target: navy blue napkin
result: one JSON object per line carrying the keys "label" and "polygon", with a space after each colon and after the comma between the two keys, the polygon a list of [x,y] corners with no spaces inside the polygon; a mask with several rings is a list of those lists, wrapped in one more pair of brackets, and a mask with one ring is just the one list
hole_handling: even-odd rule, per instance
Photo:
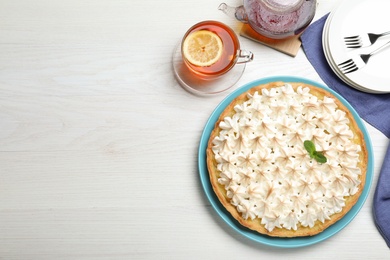
{"label": "navy blue napkin", "polygon": [[378,184],[375,192],[373,210],[374,208],[374,218],[378,229],[387,243],[388,247],[390,247],[390,146],[389,146],[382,166],[380,175],[378,180]]}
{"label": "navy blue napkin", "polygon": [[[322,33],[324,25],[328,15],[326,15],[308,27],[301,37],[302,44],[305,54],[321,78],[327,85],[345,98],[355,109],[364,120],[379,130],[390,139],[390,94],[371,94],[359,91],[345,84],[332,70],[326,60],[322,47]],[[374,197],[373,209],[376,226],[390,248],[390,145],[383,162]]]}

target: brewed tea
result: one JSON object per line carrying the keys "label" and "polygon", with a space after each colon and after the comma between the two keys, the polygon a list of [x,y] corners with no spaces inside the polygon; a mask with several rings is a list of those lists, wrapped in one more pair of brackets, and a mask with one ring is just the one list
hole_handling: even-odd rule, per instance
{"label": "brewed tea", "polygon": [[[222,43],[222,53],[220,53],[219,57],[213,64],[205,66],[200,66],[190,62],[189,60],[184,58],[185,63],[191,70],[199,75],[209,77],[222,75],[231,69],[235,64],[237,60],[240,46],[238,39],[234,32],[228,27],[224,24],[216,21],[205,21],[197,24],[192,27],[188,30],[183,38],[183,43],[187,37],[196,32],[204,30],[209,31],[218,36]],[[182,46],[182,54],[185,58],[183,51],[183,44]]]}

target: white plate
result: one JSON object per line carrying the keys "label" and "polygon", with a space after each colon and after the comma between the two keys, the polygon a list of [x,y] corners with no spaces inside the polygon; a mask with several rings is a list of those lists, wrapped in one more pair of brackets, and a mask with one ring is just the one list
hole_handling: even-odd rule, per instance
{"label": "white plate", "polygon": [[368,64],[355,72],[344,74],[339,71],[336,65],[362,53],[368,53],[390,40],[390,36],[381,38],[373,46],[356,49],[350,49],[346,48],[343,38],[346,36],[369,33],[367,32],[378,33],[390,31],[390,24],[388,21],[388,0],[344,0],[332,13],[328,19],[330,19],[325,32],[328,36],[323,37],[326,54],[328,61],[335,72],[340,78],[350,85],[363,91],[375,93],[390,93],[390,74],[387,69],[390,65],[390,47],[384,50],[371,58]]}
{"label": "white plate", "polygon": [[334,12],[333,12],[331,13],[330,13],[324,25],[323,33],[322,38],[323,51],[328,63],[335,74],[342,80],[347,84],[361,91],[379,94],[384,92],[371,90],[363,87],[350,80],[338,69],[337,65],[334,61],[332,56],[330,52],[329,41],[328,34],[329,36],[329,27],[333,17]]}

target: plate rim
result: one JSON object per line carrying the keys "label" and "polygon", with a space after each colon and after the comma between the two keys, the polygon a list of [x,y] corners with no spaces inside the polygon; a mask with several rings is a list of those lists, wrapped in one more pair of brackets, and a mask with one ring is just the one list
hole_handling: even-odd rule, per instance
{"label": "plate rim", "polygon": [[[214,110],[209,117],[202,132],[198,149],[198,172],[204,192],[210,203],[216,212],[224,221],[231,228],[243,236],[251,240],[271,247],[288,248],[297,248],[312,245],[323,241],[338,233],[348,225],[357,215],[363,206],[368,196],[372,185],[374,165],[373,163],[374,159],[373,150],[370,136],[362,120],[354,108],[340,95],[328,87],[324,84],[305,78],[294,76],[272,76],[255,80],[245,84],[232,92],[221,101]],[[357,202],[344,217],[320,233],[316,235],[308,237],[282,238],[266,236],[251,230],[239,224],[223,206],[217,198],[211,186],[206,160],[206,150],[208,141],[212,130],[221,113],[231,102],[234,98],[255,86],[276,81],[291,82],[300,82],[313,85],[324,89],[328,91],[341,101],[351,112],[359,128],[363,133],[368,153],[368,160],[366,178],[366,182],[362,193]]]}

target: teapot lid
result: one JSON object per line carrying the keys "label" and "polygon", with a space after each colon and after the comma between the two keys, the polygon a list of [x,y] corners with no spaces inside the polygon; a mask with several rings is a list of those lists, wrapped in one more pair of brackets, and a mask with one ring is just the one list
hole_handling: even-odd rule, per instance
{"label": "teapot lid", "polygon": [[302,3],[305,0],[264,0],[264,2],[267,6],[269,8],[275,11],[280,12],[289,11],[293,11],[299,7],[300,7]]}

